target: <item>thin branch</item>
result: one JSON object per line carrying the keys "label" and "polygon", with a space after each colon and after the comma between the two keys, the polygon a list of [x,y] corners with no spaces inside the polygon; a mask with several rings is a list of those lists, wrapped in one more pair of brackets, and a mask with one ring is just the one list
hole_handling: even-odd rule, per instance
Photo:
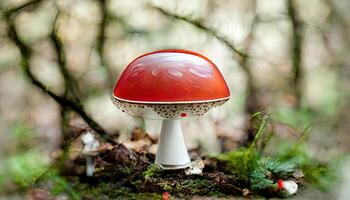
{"label": "thin branch", "polygon": [[98,38],[97,48],[99,52],[103,52],[105,36],[105,28],[107,24],[107,16],[108,18],[107,7],[106,0],[97,0],[100,4],[100,12],[101,16],[100,27],[99,31]]}
{"label": "thin branch", "polygon": [[[105,139],[110,142],[116,144],[113,140],[109,138],[106,131],[86,113],[82,105],[72,101],[68,99],[63,96],[59,96],[37,79],[33,73],[32,74],[30,63],[30,59],[32,55],[32,51],[30,47],[25,44],[20,38],[17,33],[17,30],[14,21],[14,15],[18,13],[22,9],[27,8],[24,6],[20,6],[21,9],[12,9],[17,12],[5,12],[5,19],[8,26],[8,36],[15,44],[19,48],[22,58],[21,65],[22,69],[26,76],[30,79],[32,83],[45,93],[47,94],[58,103],[63,106],[65,106],[79,114],[85,122]],[[33,3],[31,4],[26,4],[31,6],[38,5]],[[38,3],[42,1],[34,1]]]}
{"label": "thin branch", "polygon": [[[71,98],[75,102],[80,103],[78,95],[78,86],[76,81],[70,73],[68,69],[66,60],[66,56],[63,43],[58,34],[57,25],[58,20],[60,15],[59,9],[53,22],[50,38],[57,56],[57,61],[59,68],[64,80],[64,91],[62,96],[67,99]],[[61,105],[60,115],[61,117],[61,127],[63,135],[62,139],[61,144],[62,149],[66,149],[67,144],[70,137],[72,137],[68,133],[67,129],[68,125],[70,119],[68,114],[70,110],[67,106]]]}
{"label": "thin branch", "polygon": [[108,18],[110,21],[114,21],[118,23],[122,28],[124,30],[125,36],[134,35],[141,35],[146,36],[151,34],[151,32],[145,29],[141,28],[136,28],[127,23],[125,19],[121,16],[116,14],[117,13],[110,13],[108,14]]}
{"label": "thin branch", "polygon": [[289,0],[287,1],[288,15],[292,25],[292,35],[293,39],[292,48],[292,71],[293,75],[292,80],[292,84],[293,92],[296,98],[296,106],[298,107],[300,106],[301,94],[301,85],[300,81],[302,76],[301,61],[302,57],[302,38],[303,40],[302,31],[302,23],[298,16],[296,8],[296,5],[295,0]]}
{"label": "thin branch", "polygon": [[206,25],[201,21],[197,20],[194,20],[188,17],[179,15],[171,12],[159,7],[153,6],[151,7],[157,10],[164,15],[172,18],[184,21],[206,32],[225,44],[226,46],[234,52],[240,57],[242,58],[247,56],[248,55],[234,46],[229,40],[229,39],[224,36],[220,34],[213,28]]}
{"label": "thin branch", "polygon": [[105,34],[107,24],[108,22],[108,14],[107,1],[105,0],[96,0],[98,1],[100,5],[99,4],[100,9],[101,19],[99,27],[99,32],[97,38],[97,51],[99,55],[100,59],[101,65],[106,70],[107,76],[107,84],[109,88],[113,87],[114,80],[113,79],[113,75],[109,67],[105,57],[104,52],[106,37],[106,32]]}
{"label": "thin branch", "polygon": [[252,142],[249,147],[250,150],[254,150],[252,149],[256,148],[258,142],[264,133],[265,133],[267,126],[269,118],[269,116],[268,114],[259,112],[253,115],[253,118],[256,117],[259,119],[260,123],[259,129],[258,130]]}
{"label": "thin branch", "polygon": [[[330,65],[333,69],[335,67],[336,74],[339,80],[337,82],[336,88],[340,91],[344,89],[342,80],[343,81],[348,79],[347,73],[344,73],[344,69],[346,65],[348,57],[347,58],[347,53],[350,46],[350,38],[346,36],[350,35],[350,34],[346,20],[342,14],[337,8],[333,1],[329,0],[322,1],[330,8],[330,12],[327,21],[328,25],[328,29],[317,28],[322,36],[325,47],[329,54],[330,58]],[[347,107],[350,103],[342,103],[341,99],[339,99],[338,102],[340,106],[339,111],[334,119],[333,125],[335,130],[338,130],[341,126],[341,124],[347,124],[346,119],[344,116],[348,109],[341,109]],[[343,42],[344,48],[340,53],[339,49],[335,49],[332,45],[332,40],[330,33],[330,28],[335,25],[338,26],[338,30],[342,31],[342,36],[341,38]]]}
{"label": "thin branch", "polygon": [[[257,112],[261,110],[261,107],[258,101],[257,93],[257,89],[255,83],[253,75],[250,70],[249,59],[253,58],[250,56],[244,56],[241,60],[240,64],[242,68],[247,70],[249,70],[245,72],[248,77],[247,86],[247,92],[246,105],[245,109],[247,113],[252,114]],[[251,24],[249,33],[247,37],[246,48],[245,46],[245,51],[247,55],[250,53],[251,49],[255,36],[255,30],[257,25],[259,21],[259,17],[256,13],[256,6],[257,8],[256,0],[253,0],[252,7],[253,16],[254,16],[252,21]]]}
{"label": "thin branch", "polygon": [[[342,38],[344,42],[344,44],[348,49],[350,46],[350,37],[348,37],[350,34],[347,21],[337,8],[333,1],[329,0],[324,0],[324,2],[328,7],[329,5],[330,11],[329,16],[327,20],[329,24],[330,27],[335,24],[337,24],[342,32]],[[347,54],[347,50],[343,50],[346,52],[345,54],[340,54],[335,51],[331,44],[330,37],[329,39],[329,34],[330,30],[328,30],[318,29],[321,31],[322,37],[329,53],[330,53],[332,59],[337,67],[337,70],[340,76],[341,75],[343,74],[341,73],[345,63],[345,58],[347,58]]]}
{"label": "thin branch", "polygon": [[23,10],[35,7],[39,5],[41,3],[47,0],[33,0],[31,1],[30,1],[19,6],[14,8],[12,8],[4,12],[6,16],[8,16]]}
{"label": "thin branch", "polygon": [[79,94],[77,81],[75,79],[71,74],[68,69],[66,60],[66,56],[64,48],[64,45],[61,39],[58,34],[57,26],[57,22],[60,14],[59,10],[56,15],[55,19],[53,23],[53,27],[50,36],[51,41],[54,46],[54,49],[56,53],[57,57],[57,61],[59,68],[64,80],[65,86],[64,96],[68,97],[67,98],[71,97],[75,102],[80,102],[78,95]]}

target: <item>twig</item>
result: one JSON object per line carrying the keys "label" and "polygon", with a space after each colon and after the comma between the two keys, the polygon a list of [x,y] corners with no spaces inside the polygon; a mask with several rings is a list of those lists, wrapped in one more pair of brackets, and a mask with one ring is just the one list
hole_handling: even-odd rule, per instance
{"label": "twig", "polygon": [[[343,34],[342,38],[347,48],[349,48],[350,46],[350,37],[349,39],[350,32],[348,28],[348,24],[346,20],[339,11],[334,4],[334,2],[330,0],[323,0],[324,3],[330,7],[330,11],[328,19],[329,26],[331,26],[335,24],[338,24]],[[332,47],[331,42],[329,36],[329,30],[324,30],[320,28],[317,30],[320,30],[322,35],[323,40],[328,51],[332,59],[331,59],[334,63],[335,66],[337,66],[337,71],[341,76],[342,74],[342,68],[344,67],[345,59],[347,54],[347,50],[345,50],[345,55],[337,53]]]}
{"label": "twig", "polygon": [[[14,15],[18,13],[18,12],[23,9],[27,6],[20,6],[20,10],[19,8],[11,9],[16,12],[8,12],[10,11],[5,12],[5,20],[8,26],[8,36],[15,44],[19,48],[22,58],[22,64],[21,62],[22,69],[26,76],[30,79],[32,83],[57,102],[61,105],[65,106],[79,114],[85,122],[105,139],[111,143],[115,144],[114,140],[109,138],[106,131],[86,113],[82,105],[72,101],[68,99],[63,96],[59,96],[37,79],[34,75],[31,70],[30,63],[30,59],[32,55],[32,51],[30,47],[25,44],[18,36],[16,27],[14,23]],[[31,6],[38,5],[38,3],[42,1],[33,1],[37,3],[29,3],[25,4]]]}
{"label": "twig", "polygon": [[264,113],[258,112],[251,117],[255,118],[253,117],[261,118],[261,120],[259,128],[254,138],[254,139],[251,144],[250,143],[249,149],[252,150],[256,148],[257,143],[265,132],[269,118],[269,115]]}
{"label": "twig", "polygon": [[97,1],[100,5],[99,4],[100,8],[101,20],[99,26],[99,32],[97,38],[97,51],[99,55],[100,59],[101,67],[102,67],[106,70],[107,76],[107,82],[108,88],[114,87],[113,86],[114,81],[113,79],[113,75],[109,67],[104,54],[104,50],[106,38],[106,36],[105,32],[108,20],[108,15],[107,0],[97,0]]}
{"label": "twig", "polygon": [[300,146],[300,145],[304,143],[307,138],[308,134],[309,134],[312,127],[312,126],[311,122],[303,131],[300,135],[300,136],[296,144],[294,145],[292,153],[293,152],[295,152]]}
{"label": "twig", "polygon": [[298,107],[300,106],[301,94],[301,85],[300,81],[302,76],[301,61],[302,57],[302,24],[297,14],[296,6],[295,4],[295,0],[287,0],[288,15],[292,25],[292,35],[293,39],[292,48],[292,74],[293,72],[292,82],[293,94],[294,94],[296,98],[296,102],[295,106]]}
{"label": "twig", "polygon": [[[71,87],[72,83],[70,76],[66,67],[66,59],[65,55],[61,50],[60,52],[61,48],[63,51],[63,48],[59,39],[57,35],[57,31],[56,24],[59,17],[60,11],[58,11],[54,20],[51,33],[51,40],[55,48],[57,56],[59,68],[63,77],[65,86],[64,88],[64,92],[63,96],[67,98],[69,91]],[[69,110],[66,106],[62,105],[61,106],[60,114],[61,120],[61,128],[62,134],[63,136],[61,140],[60,145],[63,150],[67,149],[67,142],[69,139],[68,129],[69,117],[68,112],[69,114]]]}
{"label": "twig", "polygon": [[[250,70],[249,61],[251,57],[251,56],[243,56],[240,62],[241,67],[246,70],[246,74],[248,78],[247,85],[247,92],[246,105],[245,109],[247,113],[252,114],[256,112],[261,110],[258,100],[257,94],[257,90],[253,76],[253,75]],[[254,40],[255,35],[255,30],[256,26],[259,21],[259,18],[256,13],[256,0],[253,0],[252,11],[254,16],[251,25],[249,33],[247,37],[247,41],[245,49],[246,54],[248,55],[250,52],[252,44]]]}
{"label": "twig", "polygon": [[[330,30],[324,30],[320,28],[318,29],[321,33],[323,41],[330,56],[330,65],[336,67],[336,73],[339,79],[337,82],[337,87],[339,91],[344,89],[342,85],[343,84],[342,80],[348,80],[348,73],[344,73],[344,69],[346,66],[347,61],[347,57],[350,46],[350,38],[348,37],[350,33],[346,19],[343,15],[339,10],[333,1],[329,0],[323,0],[324,3],[329,6],[330,12],[327,20],[329,28],[335,25],[339,26],[340,31],[342,31],[342,40],[344,43],[344,49],[341,53],[334,48],[331,43]],[[344,116],[348,109],[343,109],[339,108],[340,112],[338,112],[336,118],[335,116],[334,125],[335,129],[338,129],[343,124],[347,124],[346,119]],[[345,104],[340,107],[346,108],[350,104]]]}
{"label": "twig", "polygon": [[[80,102],[78,95],[78,86],[76,81],[72,75],[70,73],[67,67],[66,56],[64,49],[64,46],[58,34],[57,26],[57,22],[59,18],[60,14],[60,11],[58,10],[53,23],[50,38],[57,56],[57,61],[59,68],[64,80],[64,85],[65,85],[63,94],[62,96],[67,99],[71,98],[74,102]],[[63,135],[62,141],[61,144],[62,149],[66,149],[67,141],[68,141],[70,136],[68,134],[67,129],[67,125],[69,121],[69,117],[68,114],[69,110],[66,105],[61,105],[61,127]]]}
{"label": "twig", "polygon": [[62,75],[63,75],[65,86],[64,90],[65,88],[64,94],[67,98],[71,97],[74,101],[79,102],[80,102],[78,95],[79,94],[77,81],[74,78],[70,73],[68,69],[66,59],[66,55],[64,49],[64,45],[58,34],[57,26],[57,22],[60,14],[60,11],[58,11],[54,20],[50,38],[54,46],[55,51],[57,55],[57,61]]}
{"label": "twig", "polygon": [[14,8],[12,8],[4,12],[6,17],[10,15],[29,8],[38,6],[39,4],[47,0],[33,0],[31,1],[30,1],[19,6]]}
{"label": "twig", "polygon": [[229,40],[229,39],[224,36],[220,35],[215,29],[207,26],[202,22],[198,20],[194,20],[188,17],[179,15],[171,12],[159,7],[155,6],[150,6],[153,8],[157,10],[166,16],[176,19],[184,21],[206,32],[225,44],[225,45],[238,55],[241,58],[248,56],[245,53],[234,46]]}

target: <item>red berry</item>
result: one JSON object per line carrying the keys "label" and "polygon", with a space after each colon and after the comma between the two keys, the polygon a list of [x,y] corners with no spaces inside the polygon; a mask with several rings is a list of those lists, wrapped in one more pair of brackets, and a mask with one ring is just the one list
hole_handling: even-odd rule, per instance
{"label": "red berry", "polygon": [[169,192],[163,192],[162,196],[162,200],[170,200],[170,196]]}
{"label": "red berry", "polygon": [[181,117],[186,117],[188,115],[185,113],[181,113]]}
{"label": "red berry", "polygon": [[284,181],[280,179],[277,181],[277,190],[282,190],[284,187]]}

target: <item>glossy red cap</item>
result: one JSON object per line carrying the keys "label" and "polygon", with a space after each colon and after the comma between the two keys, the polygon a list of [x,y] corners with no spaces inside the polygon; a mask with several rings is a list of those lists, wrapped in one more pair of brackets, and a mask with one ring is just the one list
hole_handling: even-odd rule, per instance
{"label": "glossy red cap", "polygon": [[114,98],[124,101],[139,103],[158,103],[203,102],[227,99],[231,96],[226,83],[222,75],[214,63],[202,55],[197,53],[185,50],[160,50],[143,55],[137,58],[128,65],[117,82],[114,91]]}

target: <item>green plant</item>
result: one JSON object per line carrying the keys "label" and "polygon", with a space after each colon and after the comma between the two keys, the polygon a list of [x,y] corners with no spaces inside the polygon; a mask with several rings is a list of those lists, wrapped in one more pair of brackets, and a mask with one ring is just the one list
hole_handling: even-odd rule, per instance
{"label": "green plant", "polygon": [[43,159],[43,157],[38,150],[33,150],[20,154],[16,155],[12,157],[11,157],[6,161],[5,168],[6,173],[13,182],[19,186],[27,186],[31,183],[38,177],[46,171],[48,161],[45,159]]}
{"label": "green plant", "polygon": [[259,126],[257,126],[257,133],[253,141],[249,147],[242,148],[238,150],[222,154],[216,155],[216,158],[229,164],[229,172],[232,174],[237,174],[243,183],[247,184],[247,187],[255,191],[263,191],[275,188],[277,180],[281,179],[286,180],[286,179],[295,178],[293,174],[298,170],[301,170],[304,175],[304,180],[324,190],[326,190],[336,178],[336,170],[334,166],[327,163],[320,162],[309,155],[305,141],[310,130],[311,126],[309,125],[302,133],[298,141],[294,142],[280,142],[275,148],[277,153],[271,157],[265,155],[257,148],[259,140],[261,140],[263,135],[265,134],[268,121],[268,115],[261,113],[256,113],[253,117],[259,118]]}

